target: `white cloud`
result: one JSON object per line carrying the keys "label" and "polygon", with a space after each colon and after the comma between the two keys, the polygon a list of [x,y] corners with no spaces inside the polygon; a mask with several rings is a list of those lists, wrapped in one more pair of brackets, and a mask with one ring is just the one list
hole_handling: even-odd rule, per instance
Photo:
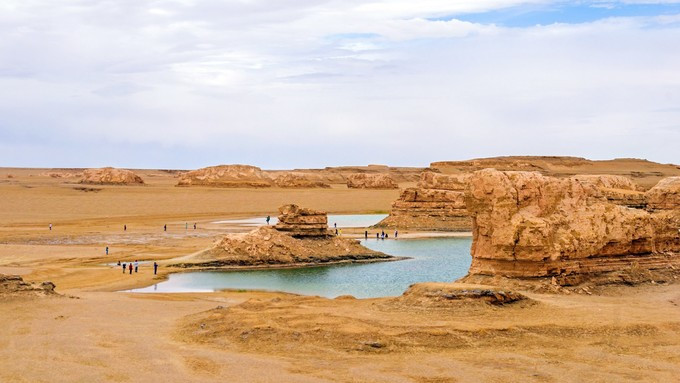
{"label": "white cloud", "polygon": [[[454,20],[436,21],[427,18],[527,4],[519,1],[350,1],[328,0],[280,1],[106,1],[3,0],[0,9],[0,141],[23,150],[2,151],[0,163],[11,165],[87,166],[93,164],[161,167],[188,167],[227,162],[252,162],[272,168],[377,162],[419,166],[437,160],[507,154],[568,154],[592,157],[637,156],[668,162],[679,162],[672,142],[680,142],[680,64],[678,16],[609,19],[580,25],[561,24],[511,29]],[[117,150],[91,150],[103,146]]]}

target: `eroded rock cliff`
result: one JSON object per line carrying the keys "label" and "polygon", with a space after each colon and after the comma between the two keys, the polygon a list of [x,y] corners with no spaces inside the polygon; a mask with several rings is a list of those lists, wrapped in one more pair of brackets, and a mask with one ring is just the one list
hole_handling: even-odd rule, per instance
{"label": "eroded rock cliff", "polygon": [[273,176],[273,182],[277,187],[286,188],[330,188],[330,184],[322,180],[320,176],[311,173],[293,172],[281,172],[283,173],[278,173]]}
{"label": "eroded rock cliff", "polygon": [[357,240],[338,237],[328,230],[326,213],[291,205],[285,205],[280,208],[279,223],[275,226],[263,226],[248,233],[228,234],[216,242],[212,248],[179,260],[175,266],[182,267],[216,268],[243,267],[274,267],[337,263],[386,261],[399,259],[388,255],[365,248]]}
{"label": "eroded rock cliff", "polygon": [[177,186],[212,186],[219,187],[252,188],[271,187],[273,183],[271,179],[258,167],[247,165],[220,165],[195,170],[183,173],[180,176]]}
{"label": "eroded rock cliff", "polygon": [[645,197],[652,202],[658,195],[661,202],[652,205],[658,208],[651,211],[614,204],[596,183],[579,181],[576,177],[559,179],[532,172],[498,171],[494,169],[486,169],[472,173],[465,194],[466,206],[472,217],[473,226],[472,263],[468,276],[464,280],[468,282],[479,282],[474,276],[521,278],[551,278],[559,284],[576,284],[583,280],[608,273],[619,273],[609,281],[626,281],[625,271],[634,269],[653,270],[670,270],[674,267],[680,267],[680,208],[674,199],[677,194],[674,181],[661,182],[656,190],[650,190]]}
{"label": "eroded rock cliff", "polygon": [[80,183],[85,184],[110,185],[140,185],[144,184],[144,180],[132,171],[124,169],[120,169],[109,167],[93,169],[87,169],[83,171],[82,176],[83,177]]}
{"label": "eroded rock cliff", "polygon": [[382,227],[429,231],[471,231],[471,220],[465,206],[464,193],[469,175],[465,174],[453,175],[447,175],[431,172],[423,172],[417,187],[403,190],[398,200],[394,202],[389,216],[375,226]]}
{"label": "eroded rock cliff", "polygon": [[384,174],[358,173],[350,174],[347,178],[347,187],[355,189],[397,189],[398,185],[392,177],[388,174]]}

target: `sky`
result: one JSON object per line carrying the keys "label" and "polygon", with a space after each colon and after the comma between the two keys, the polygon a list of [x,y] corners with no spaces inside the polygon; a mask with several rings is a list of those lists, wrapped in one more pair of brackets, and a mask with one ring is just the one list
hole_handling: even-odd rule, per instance
{"label": "sky", "polygon": [[240,163],[271,169],[310,168],[344,165],[386,164],[396,166],[427,166],[430,162],[507,155],[567,155],[598,159],[634,157],[665,163],[680,163],[680,0],[567,1],[473,0],[222,0],[1,0],[0,5],[0,167],[116,167],[192,169],[210,165]]}

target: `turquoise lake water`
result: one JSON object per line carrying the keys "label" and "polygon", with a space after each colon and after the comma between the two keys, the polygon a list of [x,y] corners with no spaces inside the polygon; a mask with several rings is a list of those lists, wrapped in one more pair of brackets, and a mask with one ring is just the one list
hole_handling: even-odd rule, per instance
{"label": "turquoise lake water", "polygon": [[365,298],[401,295],[411,284],[419,282],[449,282],[466,275],[471,262],[470,252],[471,238],[432,238],[430,239],[393,239],[383,240],[371,239],[361,242],[366,247],[392,255],[413,258],[400,261],[363,264],[338,265],[296,269],[237,271],[218,271],[171,274],[168,280],[152,286],[131,291],[144,293],[163,292],[210,292],[223,289],[247,289],[281,291],[309,295],[317,295],[332,298],[342,295],[352,295],[358,298]]}

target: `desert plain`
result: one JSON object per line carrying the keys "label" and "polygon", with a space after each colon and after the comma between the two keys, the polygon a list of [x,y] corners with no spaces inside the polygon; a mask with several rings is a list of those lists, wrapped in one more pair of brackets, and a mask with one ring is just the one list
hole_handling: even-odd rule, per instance
{"label": "desert plain", "polygon": [[[501,305],[469,300],[430,300],[422,291],[446,291],[448,284],[435,283],[414,285],[403,296],[362,299],[344,296],[333,299],[265,291],[223,291],[206,293],[136,294],[124,290],[152,285],[181,270],[171,267],[172,260],[203,251],[224,235],[245,229],[214,223],[222,219],[276,216],[279,206],[292,203],[332,213],[389,213],[401,190],[393,188],[350,188],[340,183],[344,169],[325,169],[315,182],[328,182],[328,187],[214,187],[203,185],[177,187],[181,171],[135,170],[145,184],[99,185],[79,183],[79,169],[32,169],[0,168],[0,274],[21,276],[25,282],[38,284],[48,280],[56,286],[55,293],[37,294],[0,289],[0,382],[485,382],[677,382],[680,378],[680,287],[672,273],[664,280],[558,291],[515,289],[527,299]],[[565,159],[537,169],[548,175],[612,174],[630,177],[643,189],[652,188],[661,178],[680,175],[680,167],[633,160],[618,160],[586,164]],[[449,174],[505,165],[502,159],[491,163],[432,163],[439,171]],[[422,168],[391,170],[400,189],[414,187]],[[161,266],[156,276],[149,264],[141,264],[139,273],[125,274],[111,264],[136,260],[156,260]],[[405,229],[401,235],[406,238],[442,234]],[[346,231],[348,236],[361,236],[364,228]]]}

